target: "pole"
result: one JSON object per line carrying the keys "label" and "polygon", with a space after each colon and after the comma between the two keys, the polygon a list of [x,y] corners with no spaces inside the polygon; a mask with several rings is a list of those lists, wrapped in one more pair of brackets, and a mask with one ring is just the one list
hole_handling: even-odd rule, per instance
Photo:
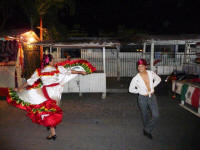
{"label": "pole", "polygon": [[143,58],[146,59],[146,42],[144,42],[143,45],[143,50],[142,55],[143,53]]}
{"label": "pole", "polygon": [[105,47],[103,47],[103,69],[105,74],[106,72],[106,67],[105,62],[106,64],[105,59]]}
{"label": "pole", "polygon": [[[40,16],[40,42],[43,41],[43,29],[42,16]],[[43,46],[40,45],[40,61],[42,61],[43,57]]]}
{"label": "pole", "polygon": [[119,82],[120,78],[120,59],[119,54],[120,50],[120,46],[118,46],[120,45],[116,46],[117,50],[117,79]]}
{"label": "pole", "polygon": [[154,60],[154,42],[152,40],[151,45],[151,57],[150,64],[150,68],[153,72],[154,70],[155,72],[153,64]]}

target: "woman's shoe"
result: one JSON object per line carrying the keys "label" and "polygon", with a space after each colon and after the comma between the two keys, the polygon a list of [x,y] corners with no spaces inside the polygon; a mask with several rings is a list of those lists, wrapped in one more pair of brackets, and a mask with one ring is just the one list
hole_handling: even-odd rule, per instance
{"label": "woman's shoe", "polygon": [[55,141],[57,136],[55,135],[51,136],[53,135],[50,135],[45,138],[48,140],[54,139],[53,140]]}

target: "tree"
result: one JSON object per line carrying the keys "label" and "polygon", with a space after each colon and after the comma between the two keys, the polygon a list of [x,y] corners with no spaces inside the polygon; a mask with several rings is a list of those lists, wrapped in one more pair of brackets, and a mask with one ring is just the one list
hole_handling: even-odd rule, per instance
{"label": "tree", "polygon": [[[19,0],[21,4],[22,9],[23,8],[27,15],[29,19],[32,30],[34,26],[36,26],[37,21],[40,20],[40,27],[39,25],[40,33],[40,39],[42,42],[43,38],[43,30],[44,32],[43,23],[43,18],[47,17],[47,15],[51,14],[50,18],[51,20],[46,19],[45,21],[53,22],[53,24],[49,23],[44,23],[49,25],[51,26],[48,26],[47,30],[46,30],[48,34],[46,34],[44,35],[49,35],[44,37],[50,38],[50,39],[59,37],[59,33],[56,31],[55,22],[54,22],[56,17],[57,19],[57,14],[58,10],[63,8],[66,5],[71,8],[69,13],[72,14],[74,14],[75,10],[75,2],[72,0]],[[40,55],[42,60],[43,51],[41,46],[41,53]],[[49,30],[50,33],[48,33],[48,32],[48,28],[51,28],[51,30]],[[54,13],[52,16],[52,12]],[[50,36],[52,37],[47,37]]]}
{"label": "tree", "polygon": [[[20,6],[25,12],[25,13],[29,19],[30,24],[31,28],[38,26],[38,20],[40,20],[40,27],[39,27],[41,34],[40,33],[41,37],[39,38],[43,39],[42,31],[43,27],[43,21],[45,17],[45,21],[44,25],[48,24],[47,32],[48,30],[48,28],[55,28],[55,22],[52,25],[51,22],[55,21],[58,25],[59,19],[57,21],[56,18],[58,18],[58,11],[62,9],[67,6],[68,9],[69,7],[69,11],[64,12],[66,13],[70,13],[68,14],[71,15],[75,14],[75,1],[73,0],[18,0],[20,4]],[[49,35],[53,35],[54,34],[50,33]],[[64,28],[63,26],[62,28]],[[49,31],[50,32],[52,31]]]}

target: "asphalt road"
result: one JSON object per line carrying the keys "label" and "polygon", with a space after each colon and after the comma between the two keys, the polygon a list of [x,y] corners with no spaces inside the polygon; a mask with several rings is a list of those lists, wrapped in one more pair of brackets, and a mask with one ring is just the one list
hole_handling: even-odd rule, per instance
{"label": "asphalt road", "polygon": [[153,141],[143,136],[142,129],[142,123],[139,110],[137,106],[137,96],[129,93],[108,93],[106,99],[101,99],[101,94],[93,93],[83,94],[81,97],[77,94],[64,94],[62,97],[62,107],[64,114],[62,123],[56,128],[57,137],[56,141],[49,141],[44,138],[48,135],[48,131],[43,127],[32,123],[30,119],[26,116],[24,111],[7,104],[5,100],[0,100],[0,150],[199,150],[200,148],[200,118],[199,118],[178,105],[179,101],[171,99],[170,90],[166,84],[162,83],[156,89],[160,115],[157,125],[153,133]]}

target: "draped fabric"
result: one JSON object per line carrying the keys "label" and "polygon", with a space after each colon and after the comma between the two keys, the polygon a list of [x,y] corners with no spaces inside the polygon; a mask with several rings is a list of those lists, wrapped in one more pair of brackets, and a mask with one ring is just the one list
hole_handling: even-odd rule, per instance
{"label": "draped fabric", "polygon": [[186,97],[185,96],[189,86],[188,84],[184,84],[181,89],[181,100],[185,101],[186,99]]}
{"label": "draped fabric", "polygon": [[182,100],[196,108],[199,108],[200,106],[200,88],[196,87],[197,86],[192,86],[192,84],[189,84],[186,82],[183,83],[175,81],[172,84],[172,91],[178,94],[180,94],[181,98],[181,100]]}
{"label": "draped fabric", "polygon": [[192,96],[191,100],[192,98],[192,106],[196,107],[197,109],[199,107],[200,101],[200,89],[199,88],[195,88],[194,92],[193,92]]}
{"label": "draped fabric", "polygon": [[176,81],[174,90],[177,94],[181,94],[181,90],[183,85],[183,83],[177,82]]}
{"label": "draped fabric", "polygon": [[175,80],[172,80],[172,91],[175,92],[175,88],[176,82]]}
{"label": "draped fabric", "polygon": [[8,96],[8,88],[4,88],[0,87],[0,96]]}
{"label": "draped fabric", "polygon": [[191,99],[192,101],[192,95],[195,89],[195,87],[189,86],[185,95],[186,99],[186,101],[185,102],[191,105],[192,105]]}

